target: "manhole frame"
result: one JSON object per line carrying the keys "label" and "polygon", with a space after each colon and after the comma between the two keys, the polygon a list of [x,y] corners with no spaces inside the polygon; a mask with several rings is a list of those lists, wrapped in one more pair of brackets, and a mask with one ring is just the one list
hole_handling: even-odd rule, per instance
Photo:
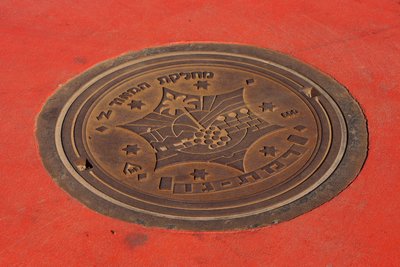
{"label": "manhole frame", "polygon": [[[186,229],[202,231],[213,230],[227,230],[253,228],[265,225],[275,224],[282,221],[286,221],[305,213],[332,199],[349,185],[359,173],[367,156],[368,148],[368,141],[367,124],[363,113],[359,105],[346,89],[332,78],[312,67],[289,56],[273,51],[251,46],[214,43],[193,43],[150,48],[137,52],[132,52],[113,59],[108,60],[96,65],[68,82],[60,88],[47,101],[38,117],[36,134],[42,159],[47,170],[59,186],[90,208],[105,215],[148,226],[155,226],[172,229]],[[299,73],[319,84],[335,101],[342,111],[347,127],[347,144],[345,152],[341,161],[330,177],[313,191],[297,200],[279,208],[253,215],[234,219],[205,221],[201,220],[180,220],[161,217],[127,209],[113,204],[82,186],[68,171],[60,159],[56,148],[54,131],[59,114],[65,103],[75,92],[77,88],[91,80],[95,76],[101,73],[105,70],[129,61],[147,57],[147,56],[180,51],[205,51],[237,53],[275,62]]]}

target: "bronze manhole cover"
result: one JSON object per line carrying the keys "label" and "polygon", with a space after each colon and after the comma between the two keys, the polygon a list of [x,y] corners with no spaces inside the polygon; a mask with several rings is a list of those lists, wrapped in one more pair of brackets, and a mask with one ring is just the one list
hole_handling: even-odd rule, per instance
{"label": "bronze manhole cover", "polygon": [[206,230],[216,230],[254,227],[286,220],[308,211],[333,197],[347,186],[359,172],[366,157],[367,143],[366,123],[360,108],[345,88],[330,78],[309,66],[282,54],[253,47],[221,44],[191,44],[156,48],[126,55],[100,64],[69,82],[50,98],[39,116],[37,133],[44,164],[58,184],[88,206],[104,214],[130,221],[170,228]]}

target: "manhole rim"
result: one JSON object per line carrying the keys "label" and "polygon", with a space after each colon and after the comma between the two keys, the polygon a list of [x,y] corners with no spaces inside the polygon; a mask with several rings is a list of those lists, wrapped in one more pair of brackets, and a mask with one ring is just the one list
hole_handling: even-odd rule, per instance
{"label": "manhole rim", "polygon": [[[263,225],[273,224],[283,220],[288,220],[304,213],[328,201],[347,187],[354,179],[361,169],[366,158],[368,141],[366,121],[360,106],[350,94],[348,90],[332,78],[313,67],[289,56],[278,52],[253,46],[217,43],[191,43],[148,48],[137,52],[130,52],[121,56],[102,62],[73,78],[60,88],[48,99],[37,120],[36,136],[39,141],[39,148],[45,167],[57,184],[70,194],[92,209],[106,215],[132,222],[153,226],[168,228],[207,230],[218,230],[251,228]],[[177,220],[154,215],[150,215],[130,209],[128,214],[124,208],[116,206],[85,188],[67,171],[58,154],[55,143],[54,129],[60,112],[64,107],[63,103],[73,95],[78,88],[105,70],[132,60],[169,52],[181,52],[184,51],[204,51],[237,53],[270,61],[272,57],[275,62],[297,72],[319,84],[334,100],[344,114],[348,114],[347,109],[357,113],[350,118],[343,115],[348,131],[354,131],[360,134],[357,141],[354,137],[348,134],[348,144],[342,160],[328,179],[310,193],[293,202],[276,209],[231,220],[225,220],[219,219],[210,221],[198,220]],[[360,155],[360,147],[365,149],[364,155]],[[342,98],[338,93],[342,94],[346,93],[346,98]],[[322,190],[321,188],[328,188],[334,186],[331,190]],[[344,168],[347,175],[341,176]],[[51,112],[52,116],[42,116]],[[51,118],[45,121],[44,117]],[[289,212],[284,210],[289,208]],[[258,223],[250,223],[254,221]]]}

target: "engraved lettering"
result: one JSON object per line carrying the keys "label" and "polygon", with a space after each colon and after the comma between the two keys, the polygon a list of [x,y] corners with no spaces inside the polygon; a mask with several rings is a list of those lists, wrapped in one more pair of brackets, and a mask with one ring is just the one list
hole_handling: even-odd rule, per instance
{"label": "engraved lettering", "polygon": [[119,105],[123,105],[121,104],[125,101],[124,100],[119,98],[115,98],[108,104],[111,106],[116,105],[114,104]]}
{"label": "engraved lettering", "polygon": [[277,160],[274,161],[268,164],[262,168],[261,169],[269,173],[270,174],[271,174],[278,171],[282,169],[285,165]]}
{"label": "engraved lettering", "polygon": [[249,182],[245,177],[239,176],[237,177],[236,177],[239,181],[239,185],[241,185]]}
{"label": "engraved lettering", "polygon": [[192,184],[185,184],[185,190],[186,194],[187,192],[191,192],[192,190]]}
{"label": "engraved lettering", "polygon": [[131,95],[132,97],[132,94],[127,92],[125,92],[121,94],[120,93],[119,98],[126,100],[130,98]]}
{"label": "engraved lettering", "polygon": [[197,77],[197,78],[201,79],[202,77],[202,72],[191,72],[192,79],[196,79],[196,75]]}
{"label": "engraved lettering", "polygon": [[297,156],[301,155],[301,153],[293,149],[295,148],[292,147],[290,148],[288,148],[290,149],[286,151],[282,156],[282,158],[286,158],[290,156],[291,155],[293,155]]}
{"label": "engraved lettering", "polygon": [[296,143],[301,145],[305,145],[307,143],[308,139],[297,135],[290,135],[287,140],[291,142]]}
{"label": "engraved lettering", "polygon": [[222,181],[221,184],[222,187],[224,187],[232,185],[232,182],[230,181]]}
{"label": "engraved lettering", "polygon": [[157,80],[158,80],[160,85],[168,83],[176,83],[182,76],[185,80],[196,79],[211,79],[214,77],[214,73],[209,71],[196,71],[192,72],[184,72],[174,73],[158,77]]}
{"label": "engraved lettering", "polygon": [[213,191],[214,189],[213,185],[209,182],[205,182],[207,183],[202,183],[202,192],[206,192]]}
{"label": "engraved lettering", "polygon": [[135,87],[132,88],[131,88],[126,91],[132,94],[135,94],[141,90]]}
{"label": "engraved lettering", "polygon": [[213,72],[209,72],[205,71],[204,73],[203,71],[203,78],[208,79],[210,79],[214,77],[214,73]]}
{"label": "engraved lettering", "polygon": [[156,79],[159,80],[160,84],[161,85],[165,83],[169,83],[171,81],[167,76],[163,76]]}
{"label": "engraved lettering", "polygon": [[124,92],[120,94],[109,103],[109,106],[118,105],[122,105],[123,103],[134,95],[146,89],[146,88],[150,88],[151,86],[150,84],[146,82],[142,82],[137,85],[137,87],[132,87],[128,89]]}
{"label": "engraved lettering", "polygon": [[171,190],[172,188],[172,177],[161,177],[159,185],[159,189],[162,190]]}
{"label": "engraved lettering", "polygon": [[281,113],[281,115],[283,118],[292,117],[297,114],[298,114],[298,111],[294,109]]}
{"label": "engraved lettering", "polygon": [[175,74],[170,74],[169,76],[170,80],[174,83],[180,78],[180,75],[177,73],[173,73]]}
{"label": "engraved lettering", "polygon": [[126,162],[124,167],[123,169],[123,173],[126,175],[135,173],[140,171],[143,168],[140,165],[127,162]]}
{"label": "engraved lettering", "polygon": [[185,184],[181,184],[175,183],[173,186],[173,192],[174,194],[178,193],[178,194],[180,193],[181,194],[185,192]]}
{"label": "engraved lettering", "polygon": [[302,132],[306,130],[308,128],[302,125],[298,125],[294,127],[294,129],[300,132]]}
{"label": "engraved lettering", "polygon": [[138,174],[138,181],[141,181],[145,179],[146,177],[147,179],[147,173],[140,173],[142,174]]}
{"label": "engraved lettering", "polygon": [[255,181],[261,178],[255,171],[247,173],[246,173],[242,175],[237,176],[237,177],[240,181],[239,182],[240,185],[245,183],[249,182],[249,178]]}
{"label": "engraved lettering", "polygon": [[[225,50],[206,45],[196,48],[191,52],[189,47],[179,47],[160,54],[154,64],[141,68],[150,60],[155,60],[152,56],[129,68],[120,63],[132,60],[128,57],[106,67],[104,73],[92,77],[96,85],[90,89],[90,94],[79,89],[68,102],[72,104],[64,108],[67,115],[60,131],[56,131],[64,148],[62,155],[83,178],[96,181],[101,185],[105,194],[130,210],[148,212],[155,216],[174,217],[177,222],[169,222],[179,228],[178,218],[195,221],[218,218],[204,226],[210,230],[213,226],[228,228],[239,226],[254,227],[262,221],[250,222],[247,215],[266,211],[266,205],[272,208],[302,197],[304,190],[314,190],[314,179],[330,179],[327,175],[341,158],[343,134],[354,134],[355,130],[346,133],[346,126],[342,121],[329,119],[341,116],[339,108],[350,100],[340,102],[340,94],[330,97],[324,93],[324,87],[331,82],[321,82],[321,88],[306,87],[312,82],[304,77],[308,72],[300,74],[289,71],[290,64],[284,69],[264,63],[262,73],[254,58],[260,56],[264,61],[270,57],[279,61],[279,55],[268,54],[264,56],[257,51],[242,51],[249,55],[242,57],[235,46],[218,55],[217,51]],[[235,64],[229,54],[235,48],[238,52],[235,56]],[[126,218],[138,221],[138,216],[128,214]],[[283,82],[282,86],[273,84],[277,77]],[[326,133],[335,128],[335,138]],[[367,137],[362,135],[357,135],[363,143]],[[107,75],[119,68],[118,75]],[[232,222],[237,218],[243,218],[242,222]],[[216,56],[210,57],[210,48]],[[226,222],[218,217],[230,218]],[[334,103],[337,99],[339,110]],[[148,222],[145,215],[143,221]]]}
{"label": "engraved lettering", "polygon": [[246,82],[247,85],[249,85],[253,83],[254,83],[254,79],[247,79]]}
{"label": "engraved lettering", "polygon": [[149,84],[145,82],[141,83],[136,86],[138,87],[142,90],[147,89],[145,88],[150,88],[151,87],[150,84]]}
{"label": "engraved lettering", "polygon": [[107,119],[109,119],[112,112],[112,110],[108,110],[107,112],[102,111],[96,118],[98,119],[96,120],[100,120],[104,117]]}
{"label": "engraved lettering", "polygon": [[191,74],[189,73],[182,73],[181,71],[180,76],[185,76],[185,80],[189,80],[191,78]]}

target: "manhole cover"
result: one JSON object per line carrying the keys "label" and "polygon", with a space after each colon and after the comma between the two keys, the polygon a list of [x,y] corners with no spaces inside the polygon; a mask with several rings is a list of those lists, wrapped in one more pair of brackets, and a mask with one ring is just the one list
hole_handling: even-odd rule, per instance
{"label": "manhole cover", "polygon": [[287,220],[308,211],[332,198],[347,186],[359,172],[366,157],[367,145],[366,123],[360,108],[345,88],[330,78],[309,66],[282,54],[253,47],[222,44],[188,44],[150,49],[125,55],[98,65],[70,81],[49,99],[39,117],[37,134],[44,163],[56,182],[72,195],[91,208],[104,214],[141,224],[180,229],[213,230],[249,228]]}

